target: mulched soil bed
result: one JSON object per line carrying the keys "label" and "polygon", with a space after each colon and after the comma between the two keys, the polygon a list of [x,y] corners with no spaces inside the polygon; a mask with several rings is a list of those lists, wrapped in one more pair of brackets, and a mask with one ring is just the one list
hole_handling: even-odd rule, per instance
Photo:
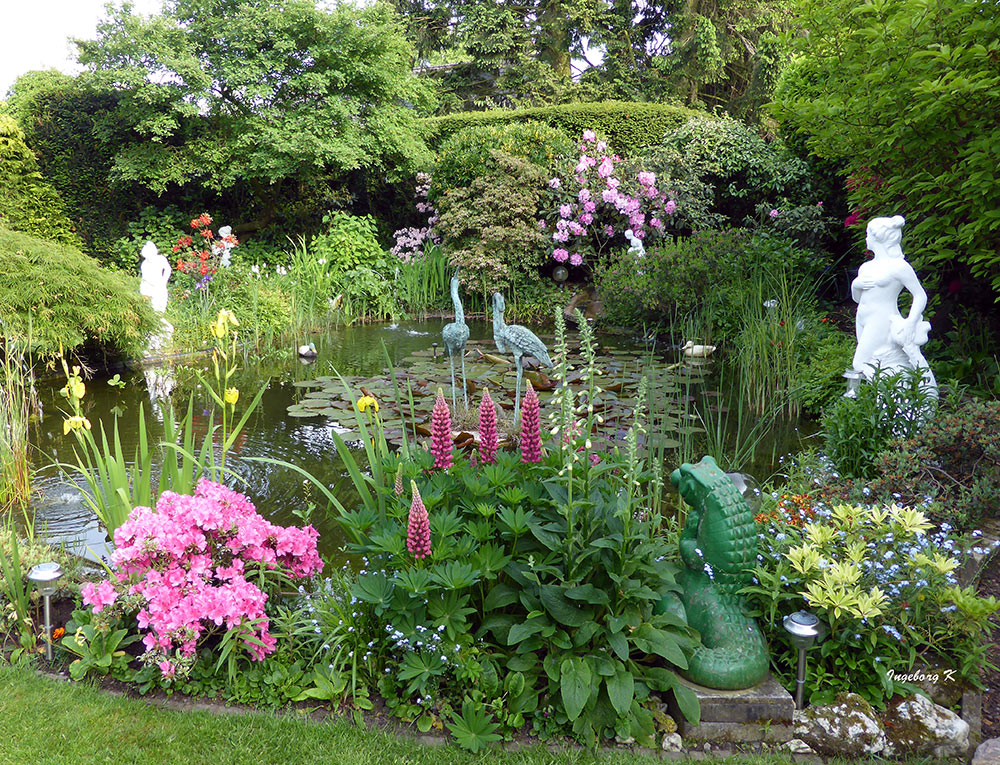
{"label": "mulched soil bed", "polygon": [[[984,740],[1000,737],[1000,669],[985,670],[982,679],[985,688],[982,699],[982,735]],[[1000,598],[1000,555],[994,555],[992,560],[980,576],[977,589],[981,596],[992,596]],[[1000,623],[994,630],[987,655],[989,662],[1000,668]]]}

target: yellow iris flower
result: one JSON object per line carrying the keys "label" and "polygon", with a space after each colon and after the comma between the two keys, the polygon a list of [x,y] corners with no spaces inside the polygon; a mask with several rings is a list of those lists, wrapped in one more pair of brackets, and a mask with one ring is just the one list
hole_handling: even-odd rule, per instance
{"label": "yellow iris flower", "polygon": [[362,396],[357,402],[357,407],[359,412],[365,412],[369,406],[373,407],[375,413],[377,414],[379,410],[379,405],[376,399],[371,396]]}
{"label": "yellow iris flower", "polygon": [[224,397],[224,401],[228,404],[235,406],[238,400],[239,396],[239,390],[235,388],[228,388],[225,392]]}
{"label": "yellow iris flower", "polygon": [[91,429],[91,423],[87,418],[79,415],[75,415],[65,419],[63,424],[64,436],[69,434],[70,430],[77,430],[84,427],[87,431]]}

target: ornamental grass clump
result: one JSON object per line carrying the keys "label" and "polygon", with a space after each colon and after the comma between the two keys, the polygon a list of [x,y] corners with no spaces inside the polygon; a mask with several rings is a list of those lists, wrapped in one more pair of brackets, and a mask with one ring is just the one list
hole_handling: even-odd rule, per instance
{"label": "ornamental grass clump", "polygon": [[432,430],[431,453],[434,457],[434,469],[446,470],[452,466],[452,443],[450,417],[450,413],[442,388],[438,387],[437,396],[432,412]]}
{"label": "ornamental grass clump", "polygon": [[91,583],[82,587],[83,602],[108,620],[135,612],[138,628],[146,631],[142,641],[146,649],[143,662],[159,666],[164,677],[171,677],[210,635],[227,630],[252,660],[260,660],[275,650],[276,640],[268,631],[269,620],[265,605],[284,580],[309,578],[324,566],[317,552],[318,532],[312,527],[279,527],[262,518],[248,499],[225,486],[202,479],[192,497],[164,491],[155,508],[137,507],[115,533],[115,550],[111,557],[112,577],[98,584]]}
{"label": "ornamental grass clump", "polygon": [[977,547],[965,551],[961,542],[951,537],[946,523],[937,531],[921,510],[898,506],[830,505],[817,498],[809,508],[803,495],[796,495],[793,508],[784,501],[758,515],[760,550],[753,585],[744,591],[756,612],[771,631],[772,653],[786,687],[794,686],[796,650],[787,644],[782,628],[782,617],[801,609],[815,613],[831,628],[830,637],[811,655],[807,689],[811,704],[829,703],[839,691],[854,691],[878,707],[895,695],[913,691],[892,678],[906,673],[917,662],[953,668],[957,681],[978,684],[978,674],[984,663],[990,616],[1000,608],[995,598],[979,598],[972,587],[961,587],[956,576],[967,552],[985,552]]}

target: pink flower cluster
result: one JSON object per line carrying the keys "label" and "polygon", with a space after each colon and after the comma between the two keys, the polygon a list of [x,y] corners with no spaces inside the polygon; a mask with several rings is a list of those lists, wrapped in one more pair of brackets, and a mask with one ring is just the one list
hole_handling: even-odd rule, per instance
{"label": "pink flower cluster", "polygon": [[479,411],[479,425],[480,451],[481,459],[484,464],[492,464],[496,462],[496,455],[499,443],[498,436],[496,411],[487,387],[484,389]]}
{"label": "pink flower cluster", "polygon": [[449,469],[452,465],[452,440],[450,418],[450,411],[441,388],[439,388],[432,412],[432,428],[431,453],[434,457],[434,468],[439,469]]}
{"label": "pink flower cluster", "polygon": [[[627,184],[633,189],[632,193],[627,192],[617,173],[617,167],[622,160],[618,155],[608,153],[608,147],[604,141],[598,141],[593,130],[585,130],[580,146],[581,154],[573,173],[579,188],[576,196],[560,202],[552,240],[555,244],[552,254],[553,259],[561,263],[568,261],[571,265],[580,266],[584,259],[583,251],[594,248],[587,242],[592,233],[591,228],[602,214],[625,218],[628,224],[621,229],[630,228],[640,240],[646,237],[648,227],[660,235],[666,235],[665,217],[675,214],[677,207],[676,201],[656,186],[656,174],[648,171],[639,171],[635,180]],[[549,181],[550,194],[564,200],[567,194],[559,191],[563,185],[557,177]],[[609,239],[615,235],[615,226],[605,223],[595,229]]]}
{"label": "pink flower cluster", "polygon": [[[269,621],[264,609],[267,595],[245,577],[247,565],[257,568],[252,578],[260,576],[260,570],[278,572],[296,578],[308,577],[323,569],[316,545],[318,533],[313,527],[280,527],[260,517],[252,503],[244,496],[223,485],[201,479],[193,497],[164,491],[155,508],[136,507],[115,534],[116,548],[112,556],[114,579],[82,588],[83,601],[98,613],[122,595],[139,596],[138,627],[148,631],[142,640],[148,652],[159,659],[176,650],[186,657],[193,654],[199,641],[216,628],[243,627],[245,646],[253,659],[259,660],[274,650],[276,640],[268,632]],[[173,676],[174,668],[167,658],[158,663],[165,677]]]}
{"label": "pink flower cluster", "polygon": [[539,401],[533,387],[529,381],[523,401],[521,413],[521,441],[522,463],[530,464],[540,462],[541,458],[540,411]]}
{"label": "pink flower cluster", "polygon": [[428,513],[417,488],[415,481],[411,481],[412,501],[408,517],[407,540],[407,550],[418,559],[425,558],[431,554],[431,538]]}
{"label": "pink flower cluster", "polygon": [[409,227],[397,230],[393,233],[394,244],[390,252],[404,262],[409,263],[419,259],[422,255],[425,242],[429,240],[435,244],[439,243],[439,237],[434,233],[433,228],[438,219],[437,211],[427,199],[431,183],[431,176],[427,173],[418,173],[416,177],[417,183],[415,190],[417,201],[415,206],[418,212],[428,215],[426,223],[423,227]]}

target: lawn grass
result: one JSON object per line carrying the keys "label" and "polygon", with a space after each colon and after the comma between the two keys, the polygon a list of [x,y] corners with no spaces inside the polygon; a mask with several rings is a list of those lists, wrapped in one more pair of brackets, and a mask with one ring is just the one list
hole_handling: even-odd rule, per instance
{"label": "lawn grass", "polygon": [[[574,748],[554,754],[541,746],[510,752],[495,748],[473,755],[452,745],[428,746],[378,730],[357,728],[343,721],[316,723],[280,714],[215,714],[204,711],[181,711],[158,708],[143,701],[110,695],[84,683],[73,684],[39,676],[28,668],[0,667],[0,765],[47,763],[142,763],[148,765],[175,763],[186,765],[234,763],[322,763],[436,765],[487,763],[494,765],[573,765],[598,762],[604,765],[650,765],[661,760],[653,755],[627,751],[592,753]],[[752,757],[731,758],[747,765],[789,762],[787,757]]]}

